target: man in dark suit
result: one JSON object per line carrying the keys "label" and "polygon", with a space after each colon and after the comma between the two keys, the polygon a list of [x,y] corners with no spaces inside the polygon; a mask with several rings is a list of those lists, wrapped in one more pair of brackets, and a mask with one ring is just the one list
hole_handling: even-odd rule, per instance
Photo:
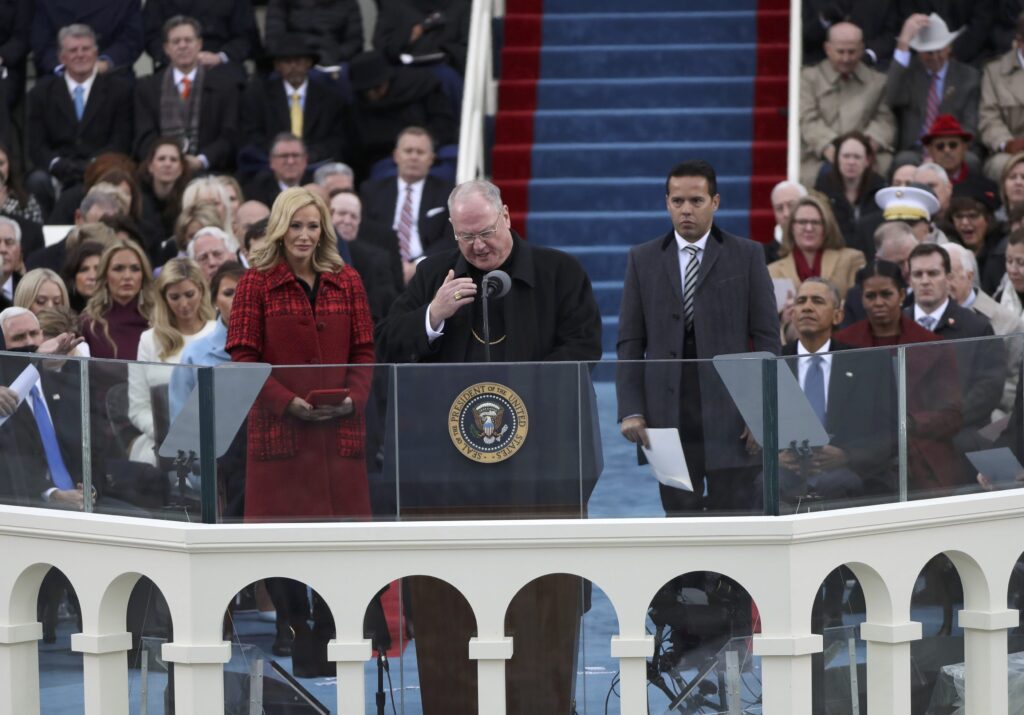
{"label": "man in dark suit", "polygon": [[[952,58],[953,42],[963,31],[950,32],[942,18],[934,14],[930,17],[915,13],[906,19],[898,39],[893,61],[888,70],[886,100],[897,116],[899,129],[895,167],[905,163],[919,164],[922,159],[922,137],[928,133],[939,115],[953,115],[970,134],[977,129],[980,94],[980,74],[977,69]],[[980,156],[976,154],[970,159],[976,170],[980,170]],[[911,57],[911,48],[917,53]]]}
{"label": "man in dark suit", "polygon": [[110,151],[130,154],[132,138],[132,104],[130,87],[118,77],[97,72],[98,57],[95,35],[89,27],[82,25],[71,25],[60,30],[60,60],[64,67],[63,76],[47,76],[40,79],[28,95],[28,117],[26,125],[27,149],[35,169],[28,182],[30,190],[40,199],[45,215],[52,206],[54,195],[50,177],[56,178],[65,189],[81,182],[85,167],[97,154]]}
{"label": "man in dark suit", "polygon": [[338,240],[338,248],[343,258],[355,268],[363,282],[375,324],[384,318],[398,294],[395,288],[390,261],[391,257],[387,251],[369,242],[357,240],[360,230],[362,208],[359,196],[350,191],[343,191],[334,195],[330,201],[331,216]]}
{"label": "man in dark suit", "polygon": [[275,137],[270,149],[270,170],[259,173],[245,185],[244,190],[247,199],[258,201],[269,207],[273,206],[274,201],[279,193],[285,189],[302,184],[308,164],[308,156],[304,142],[290,133],[284,133]]}
{"label": "man in dark suit", "polygon": [[5,300],[12,304],[14,293],[21,276],[24,272],[23,250],[21,245],[22,235],[20,225],[12,218],[4,216],[0,218],[0,300]]}
{"label": "man in dark suit", "polygon": [[[936,244],[921,244],[912,251],[908,260],[915,304],[904,312],[923,327],[936,333],[944,340],[990,337],[994,335],[994,330],[987,319],[974,311],[960,306],[950,297],[951,260],[947,252]],[[959,453],[985,448],[976,431],[989,424],[993,410],[998,407],[1004,388],[1006,358],[1003,343],[992,340],[980,341],[966,340],[953,345],[962,395],[962,428],[953,441]]]}
{"label": "man in dark suit", "polygon": [[415,272],[417,264],[423,257],[450,248],[452,235],[447,206],[447,200],[452,188],[450,184],[428,173],[435,157],[432,136],[422,127],[407,127],[399,136],[392,156],[398,167],[398,176],[365,181],[361,189],[365,219],[378,225],[391,227],[397,239],[398,249],[403,265],[404,283],[408,283]]}
{"label": "man in dark suit", "polygon": [[199,56],[199,63],[206,68],[222,67],[240,82],[244,82],[245,76],[244,61],[254,59],[259,46],[258,29],[250,0],[161,0],[157,2],[145,2],[142,11],[143,26],[146,50],[153,60],[155,67],[158,71],[172,62],[164,50],[165,35],[164,24],[173,17],[183,15],[195,18],[201,24],[204,47]]}
{"label": "man in dark suit", "polygon": [[242,126],[244,141],[249,151],[265,156],[273,137],[285,132],[300,137],[306,145],[310,162],[316,164],[326,161],[340,161],[346,157],[347,120],[341,95],[334,83],[308,74],[317,60],[317,53],[299,36],[289,35],[267,49],[274,60],[275,72],[267,76],[253,76],[246,89],[243,104]]}
{"label": "man in dark suit", "polygon": [[876,352],[828,355],[851,347],[832,338],[833,331],[842,321],[842,305],[838,290],[824,278],[812,277],[801,284],[794,302],[794,320],[799,338],[783,347],[782,356],[800,356],[787,361],[808,401],[829,435],[829,444],[804,455],[787,448],[780,454],[780,488],[783,500],[795,507],[797,502],[808,497],[830,499],[852,498],[863,493],[865,482],[872,485],[869,491],[876,493],[889,485],[896,443],[895,421],[886,419],[893,405],[888,354]]}
{"label": "man in dark suit", "polygon": [[140,79],[135,88],[135,127],[134,142],[135,154],[140,160],[145,157],[153,140],[160,136],[170,136],[180,140],[185,150],[185,158],[192,172],[230,170],[234,163],[235,147],[233,140],[238,130],[239,94],[236,80],[221,68],[206,68],[199,60],[203,46],[201,26],[196,19],[177,15],[166,22],[163,31],[163,48],[171,65],[159,73]]}
{"label": "man in dark suit", "polygon": [[666,182],[666,205],[675,230],[630,250],[620,311],[617,351],[619,361],[651,361],[620,364],[616,383],[622,435],[639,445],[647,443],[646,427],[679,427],[694,492],[659,485],[665,513],[672,515],[702,510],[749,509],[754,478],[762,463],[755,444],[734,403],[710,364],[682,363],[667,361],[710,359],[718,355],[755,351],[780,352],[779,325],[772,283],[765,265],[763,251],[756,243],[726,233],[712,223],[720,201],[714,169],[702,160],[683,162],[671,170]]}

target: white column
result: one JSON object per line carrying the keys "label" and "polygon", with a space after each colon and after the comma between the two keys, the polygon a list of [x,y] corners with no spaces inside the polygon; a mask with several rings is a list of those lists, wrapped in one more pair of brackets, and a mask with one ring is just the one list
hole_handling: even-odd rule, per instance
{"label": "white column", "polygon": [[624,713],[644,713],[648,711],[647,694],[647,660],[654,655],[654,640],[652,636],[644,636],[632,638],[613,636],[610,645],[610,656],[619,659],[620,681],[620,711]]}
{"label": "white column", "polygon": [[921,623],[909,621],[899,624],[862,623],[860,627],[860,637],[867,642],[867,710],[873,713],[911,713],[910,643],[923,637]]}
{"label": "white column", "polygon": [[129,715],[129,694],[126,652],[130,650],[132,645],[131,634],[127,632],[116,633],[99,635],[79,633],[71,634],[71,651],[83,653],[84,699],[84,710],[87,715]]}
{"label": "white column", "polygon": [[14,715],[39,715],[40,709],[38,657],[38,641],[42,636],[42,625],[37,622],[24,624],[0,626],[0,713]]}
{"label": "white column", "polygon": [[478,711],[490,715],[506,715],[506,687],[505,676],[506,662],[513,656],[513,639],[508,637],[492,638],[484,638],[474,637],[469,640],[469,659],[478,661]]}
{"label": "white column", "polygon": [[372,657],[372,641],[366,640],[347,642],[333,640],[328,643],[327,659],[336,663],[337,671],[337,706],[339,715],[361,715],[365,710],[364,663]]}
{"label": "white column", "polygon": [[984,715],[1008,712],[1007,641],[1007,629],[1017,627],[1019,620],[1018,610],[1005,610],[992,612],[960,610],[958,614],[958,623],[964,630],[965,674],[965,702],[967,715]]}
{"label": "white column", "polygon": [[761,657],[763,713],[783,713],[790,715],[812,715],[812,703],[811,655],[822,651],[823,639],[821,635],[807,634],[796,636],[772,636],[754,635],[753,640],[753,653]]}
{"label": "white column", "polygon": [[162,649],[162,657],[165,662],[174,663],[174,688],[176,712],[180,715],[224,715],[223,664],[229,662],[231,655],[231,643],[223,642],[218,644],[194,645],[172,642],[163,644]]}

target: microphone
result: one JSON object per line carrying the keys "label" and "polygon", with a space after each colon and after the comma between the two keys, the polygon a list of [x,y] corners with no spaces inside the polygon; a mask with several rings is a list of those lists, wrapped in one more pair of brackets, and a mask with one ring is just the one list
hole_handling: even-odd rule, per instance
{"label": "microphone", "polygon": [[502,298],[508,293],[511,287],[511,280],[508,274],[501,270],[493,270],[482,277],[482,287],[484,294],[487,298]]}

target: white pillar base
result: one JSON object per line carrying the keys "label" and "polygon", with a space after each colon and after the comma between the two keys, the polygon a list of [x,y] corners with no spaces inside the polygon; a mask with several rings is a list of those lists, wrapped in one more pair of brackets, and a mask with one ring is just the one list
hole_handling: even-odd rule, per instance
{"label": "white pillar base", "polygon": [[84,699],[84,711],[86,715],[129,715],[129,691],[126,652],[131,649],[131,634],[126,632],[100,635],[71,634],[71,651],[83,653]]}

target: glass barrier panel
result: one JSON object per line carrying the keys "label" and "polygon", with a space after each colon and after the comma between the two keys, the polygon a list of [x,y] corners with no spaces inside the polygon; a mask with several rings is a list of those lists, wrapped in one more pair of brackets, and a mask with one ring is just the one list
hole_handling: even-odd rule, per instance
{"label": "glass barrier panel", "polygon": [[387,440],[386,418],[395,392],[394,367],[385,365],[348,365],[284,366],[233,363],[212,369],[215,409],[219,518],[222,522],[374,520],[395,520],[396,510],[396,476],[385,473],[385,466],[395,460],[386,458]]}
{"label": "glass barrier panel", "polygon": [[1022,335],[921,343],[902,348],[905,377],[907,493],[910,500],[975,492],[984,489],[1020,487],[1018,477],[1024,475],[1021,465],[1021,411],[1020,382]]}
{"label": "glass barrier panel", "polygon": [[778,486],[780,515],[897,501],[899,497],[898,482],[898,405],[894,356],[889,349],[840,350],[821,355],[788,356],[777,359],[779,477]]}
{"label": "glass barrier panel", "polygon": [[717,360],[611,361],[588,365],[596,401],[604,470],[591,496],[588,512],[591,517],[633,517],[688,516],[761,513],[760,498],[754,493],[756,479],[762,468],[762,456],[754,433],[746,428],[746,412],[756,411],[760,422],[761,361],[744,356],[753,368],[752,374],[741,376],[742,385],[725,383]]}

